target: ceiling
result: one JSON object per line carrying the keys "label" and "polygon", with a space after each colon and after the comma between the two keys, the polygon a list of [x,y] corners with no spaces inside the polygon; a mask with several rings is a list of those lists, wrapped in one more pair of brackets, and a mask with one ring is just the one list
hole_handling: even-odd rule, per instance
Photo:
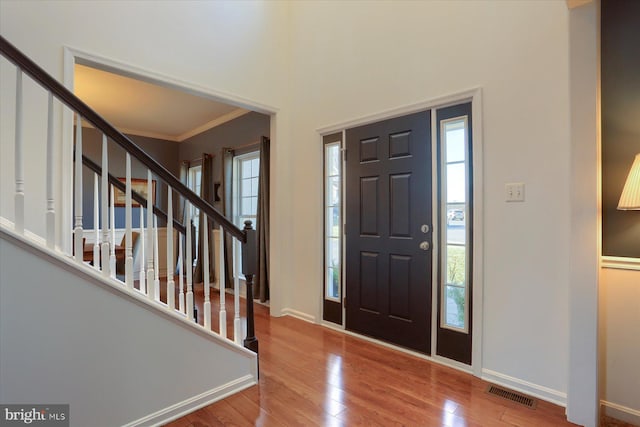
{"label": "ceiling", "polygon": [[74,73],[74,87],[76,95],[119,130],[124,133],[180,142],[190,137],[245,114],[250,111],[171,88],[82,65],[76,63]]}

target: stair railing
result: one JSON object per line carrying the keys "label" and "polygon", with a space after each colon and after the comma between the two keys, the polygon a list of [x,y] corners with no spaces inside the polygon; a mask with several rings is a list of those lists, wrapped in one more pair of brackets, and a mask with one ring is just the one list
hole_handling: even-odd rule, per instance
{"label": "stair railing", "polygon": [[[184,224],[174,217],[173,192],[185,202],[184,210],[188,212],[192,205],[205,215],[199,231],[210,233],[213,224],[218,224],[220,244],[217,249],[219,253],[218,280],[221,303],[217,331],[211,320],[210,280],[209,273],[209,238],[203,239],[203,267],[204,273],[203,292],[204,298],[202,327],[227,338],[227,328],[225,303],[224,254],[225,235],[236,240],[242,251],[242,271],[246,280],[246,299],[247,335],[243,342],[245,347],[258,353],[258,341],[255,335],[253,312],[253,277],[257,269],[257,248],[256,233],[249,220],[241,230],[215,208],[192,191],[171,173],[4,38],[0,35],[0,48],[2,55],[16,66],[15,150],[14,232],[25,236],[25,185],[23,145],[23,119],[25,112],[23,105],[23,74],[27,75],[48,92],[48,114],[46,146],[46,230],[44,238],[49,249],[59,251],[55,244],[56,228],[54,178],[53,108],[55,99],[72,110],[76,118],[74,152],[74,202],[73,227],[63,227],[62,233],[73,233],[73,256],[80,267],[99,269],[105,278],[118,281],[127,291],[142,293],[151,300],[198,322],[193,316],[195,306],[192,273],[192,227],[189,220]],[[83,194],[88,191],[83,187],[83,165],[94,174],[94,235],[88,235],[83,228]],[[94,126],[102,134],[101,165],[83,155],[83,120]],[[125,151],[125,183],[109,173],[108,142],[114,142]],[[158,221],[166,227],[166,301],[160,299]],[[115,189],[125,194],[124,248],[116,246]],[[132,158],[146,168],[146,197],[132,190]],[[234,289],[234,318],[232,340],[240,345],[242,324],[239,307],[240,290],[237,285]],[[134,247],[133,202],[139,205],[138,258],[141,266],[137,282],[134,273]],[[154,203],[154,179],[166,184],[166,212]],[[116,273],[117,258],[124,259],[124,281]],[[177,287],[173,266],[179,265]],[[85,240],[93,241],[85,256]],[[173,248],[176,241],[178,246],[177,257]],[[177,291],[178,295],[177,308],[175,297]]]}

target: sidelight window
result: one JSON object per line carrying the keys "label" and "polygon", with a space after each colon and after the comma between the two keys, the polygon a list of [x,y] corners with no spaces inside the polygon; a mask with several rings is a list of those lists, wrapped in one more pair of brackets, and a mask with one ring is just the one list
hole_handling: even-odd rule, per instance
{"label": "sidelight window", "polygon": [[325,299],[339,302],[341,297],[341,257],[342,237],[341,186],[342,186],[341,173],[341,160],[340,141],[328,143],[324,144],[325,164],[325,194],[324,198],[325,222]]}
{"label": "sidelight window", "polygon": [[470,228],[471,224],[470,189],[469,129],[467,116],[463,116],[440,121],[440,191],[442,203],[441,212],[441,233],[442,237],[440,251],[441,272],[440,277],[441,312],[440,327],[467,332],[469,322],[470,249]]}

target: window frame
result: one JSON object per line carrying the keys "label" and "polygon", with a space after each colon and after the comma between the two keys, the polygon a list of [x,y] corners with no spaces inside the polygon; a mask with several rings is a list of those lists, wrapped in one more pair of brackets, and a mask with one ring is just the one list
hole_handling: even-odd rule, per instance
{"label": "window frame", "polygon": [[[256,202],[256,211],[254,215],[242,215],[241,212],[242,193],[241,188],[241,171],[242,167],[241,163],[244,161],[258,160],[260,163],[260,151],[256,150],[234,156],[232,162],[232,215],[233,223],[241,229],[244,229],[244,221],[248,219],[252,220],[252,227],[257,230],[257,199]],[[245,276],[242,272],[242,250],[234,251],[233,271],[234,276],[244,280]],[[255,178],[259,180],[260,173]],[[259,170],[262,168],[259,162]],[[256,195],[256,199],[259,197]]]}
{"label": "window frame", "polygon": [[[187,180],[187,187],[199,196],[201,196],[202,174],[202,164],[198,163],[188,167]],[[192,254],[194,267],[198,258],[198,251],[199,245],[196,243],[198,242],[200,226],[199,222],[199,209],[191,203],[189,203],[189,218],[192,222],[194,230],[194,239],[195,245],[194,244],[195,252]]]}
{"label": "window frame", "polygon": [[[252,215],[242,215],[241,210],[242,197],[243,199],[241,180],[244,179],[240,176],[242,171],[242,162],[247,161],[256,160],[260,161],[260,151],[253,151],[239,155],[233,157],[232,186],[233,202],[233,206],[232,210],[233,214],[233,222],[241,229],[244,227],[244,220],[249,219],[252,220],[253,229],[257,229],[257,201],[258,195],[254,196],[247,196],[252,198],[256,197],[256,212]],[[259,180],[259,172],[258,175],[250,177]]]}

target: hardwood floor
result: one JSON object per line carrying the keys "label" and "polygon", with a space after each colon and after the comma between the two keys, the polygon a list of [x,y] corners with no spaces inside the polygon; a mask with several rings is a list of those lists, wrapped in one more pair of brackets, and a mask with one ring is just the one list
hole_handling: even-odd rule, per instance
{"label": "hardwood floor", "polygon": [[601,415],[600,424],[601,427],[637,427],[639,426],[633,424],[618,420],[609,416]]}
{"label": "hardwood floor", "polygon": [[[244,426],[445,426],[488,427],[521,426],[542,427],[575,426],[565,420],[564,408],[541,401],[534,410],[485,393],[488,383],[469,375],[323,327],[290,317],[270,318],[266,307],[255,304],[256,332],[260,347],[260,380],[258,385],[194,412],[166,425],[172,427]],[[214,312],[213,319],[217,319],[217,304],[212,304]]]}

